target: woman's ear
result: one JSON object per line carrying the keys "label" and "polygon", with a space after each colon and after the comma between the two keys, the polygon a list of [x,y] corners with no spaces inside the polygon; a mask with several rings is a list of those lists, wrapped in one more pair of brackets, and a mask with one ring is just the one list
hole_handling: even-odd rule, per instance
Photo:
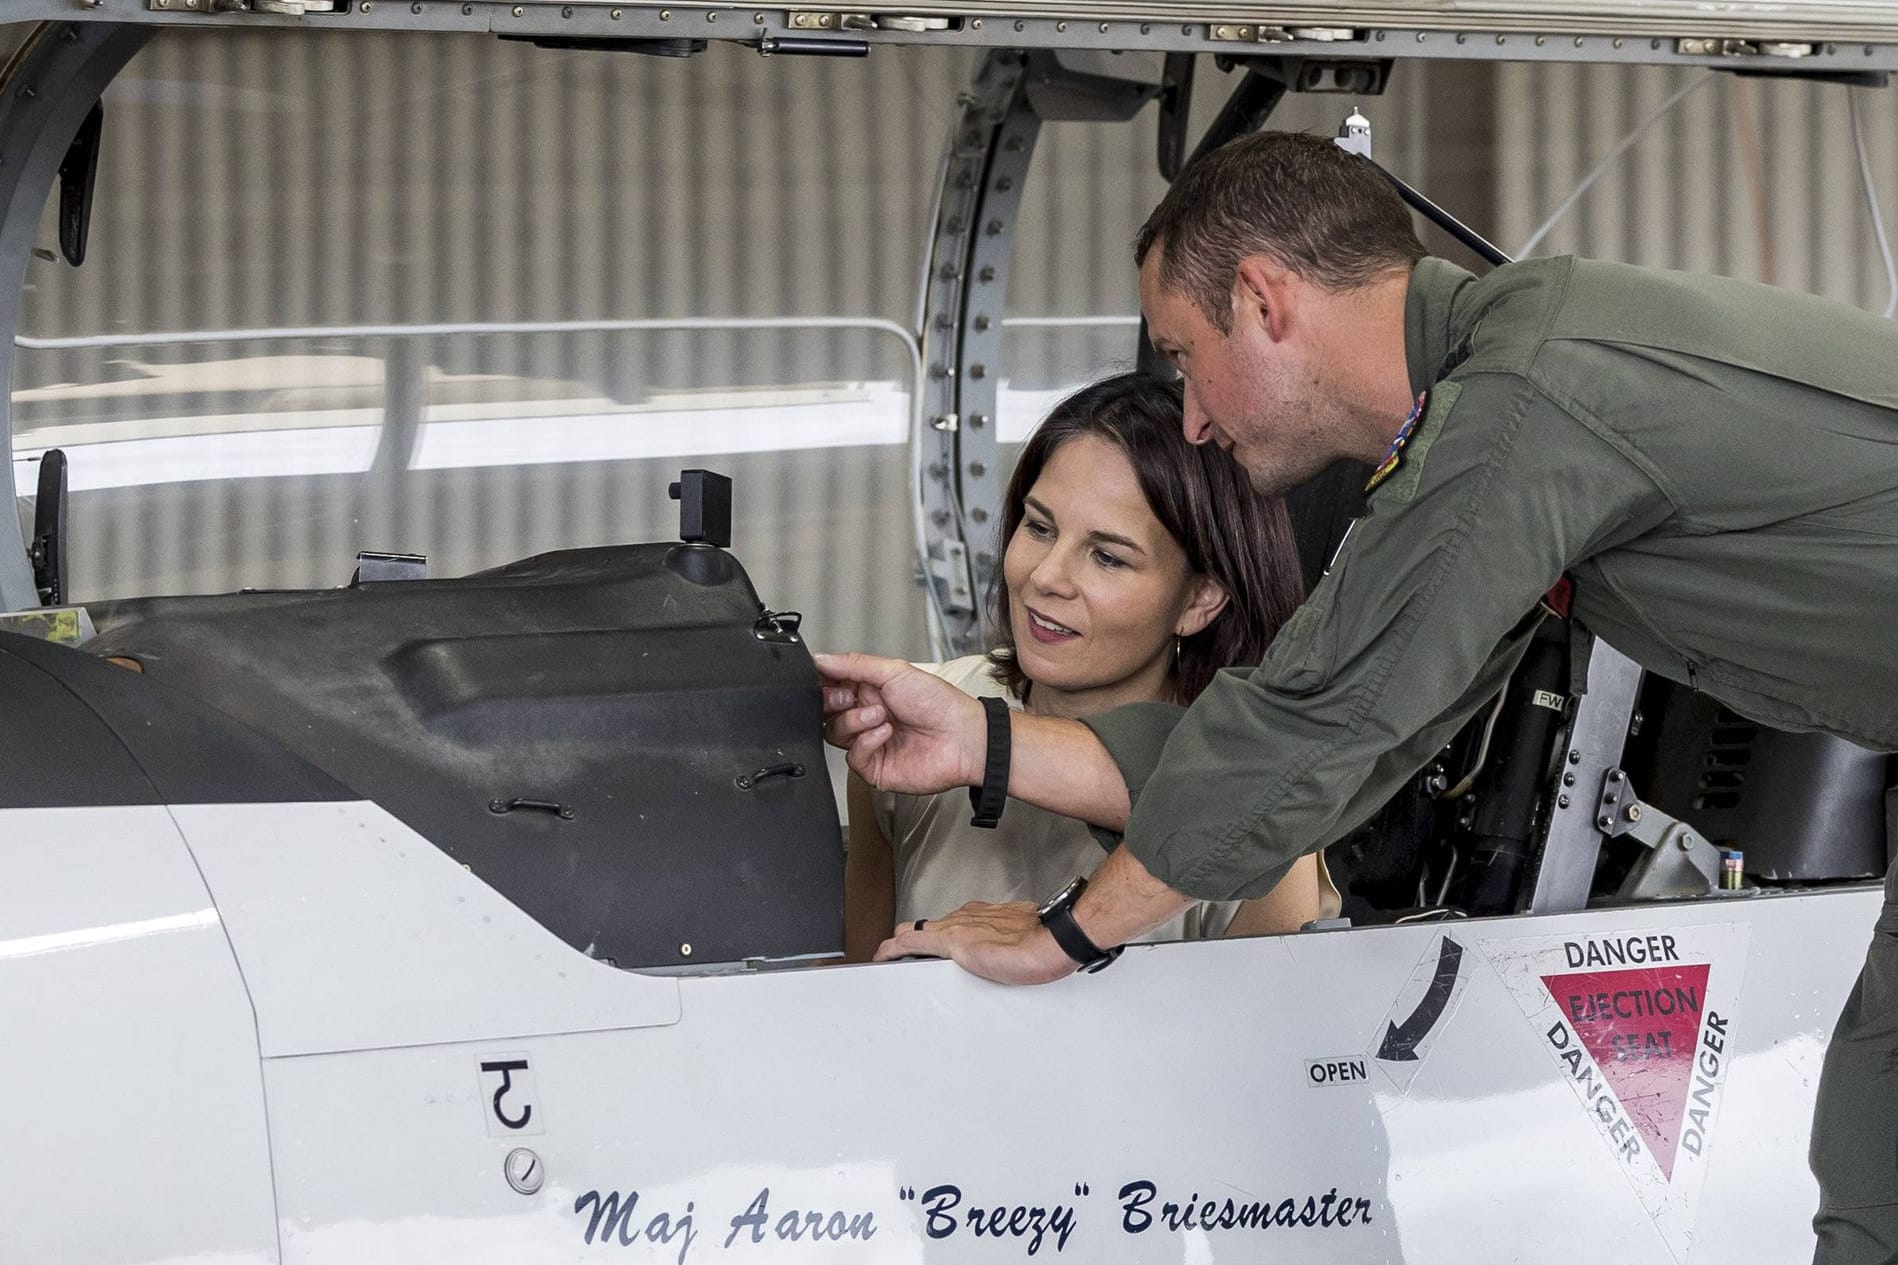
{"label": "woman's ear", "polygon": [[1176,635],[1183,638],[1193,636],[1204,630],[1226,606],[1229,600],[1229,594],[1218,581],[1210,577],[1202,576],[1194,578],[1191,598],[1176,624]]}

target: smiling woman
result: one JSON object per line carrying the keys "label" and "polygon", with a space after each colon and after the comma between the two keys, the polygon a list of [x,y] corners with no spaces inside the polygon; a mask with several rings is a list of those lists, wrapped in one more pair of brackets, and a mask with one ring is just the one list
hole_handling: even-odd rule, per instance
{"label": "smiling woman", "polygon": [[[1284,505],[1254,493],[1240,468],[1218,450],[1185,442],[1179,384],[1125,373],[1090,386],[1061,401],[1025,446],[1003,501],[1004,566],[992,600],[999,641],[989,654],[964,657],[933,669],[960,688],[1038,714],[1078,719],[1137,701],[1190,703],[1222,667],[1255,665],[1300,598],[1297,564]],[[1104,854],[1084,823],[1011,800],[998,830],[971,828],[967,798],[957,790],[927,797],[875,792],[853,776],[850,791],[851,844],[846,885],[846,948],[852,960],[867,960],[894,923],[943,915],[967,902],[1039,899],[1098,866]],[[1336,911],[1337,896],[1318,856],[1304,858],[1272,894],[1251,902],[1201,902],[1149,934],[1155,940],[1288,931]]]}

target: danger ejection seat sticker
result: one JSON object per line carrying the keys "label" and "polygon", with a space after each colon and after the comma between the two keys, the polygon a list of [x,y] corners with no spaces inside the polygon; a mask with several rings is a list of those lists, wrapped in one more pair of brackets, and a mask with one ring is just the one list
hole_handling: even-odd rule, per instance
{"label": "danger ejection seat sticker", "polygon": [[1677,1262],[1685,1262],[1691,1247],[1694,1215],[1715,1131],[1740,1003],[1749,928],[1722,924],[1557,937],[1502,938],[1483,941],[1481,948],[1530,1022],[1541,1045],[1630,1180]]}

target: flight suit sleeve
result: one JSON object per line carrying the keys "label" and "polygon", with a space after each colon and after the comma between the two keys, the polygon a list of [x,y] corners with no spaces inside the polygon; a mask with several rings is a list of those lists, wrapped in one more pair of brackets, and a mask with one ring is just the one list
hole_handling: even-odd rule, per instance
{"label": "flight suit sleeve", "polygon": [[[1130,804],[1137,803],[1147,778],[1158,764],[1168,738],[1184,716],[1185,709],[1175,704],[1146,701],[1128,704],[1084,720],[1107,749],[1128,789]],[[1121,843],[1121,831],[1098,825],[1089,825],[1090,832],[1103,849],[1111,851]]]}
{"label": "flight suit sleeve", "polygon": [[1595,424],[1564,409],[1516,374],[1480,373],[1439,383],[1398,468],[1374,490],[1319,586],[1281,631],[1254,672],[1224,672],[1171,726],[1155,760],[1162,713],[1108,714],[1088,722],[1127,777],[1133,808],[1125,843],[1149,871],[1176,890],[1199,899],[1253,898],[1269,892],[1297,857],[1340,837],[1368,817],[1506,681],[1534,633],[1536,603],[1572,564],[1659,526],[1673,511],[1662,490]]}

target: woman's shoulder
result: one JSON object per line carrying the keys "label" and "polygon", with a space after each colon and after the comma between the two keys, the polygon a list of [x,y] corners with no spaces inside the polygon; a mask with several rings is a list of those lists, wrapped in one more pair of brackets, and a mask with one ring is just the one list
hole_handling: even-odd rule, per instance
{"label": "woman's shoulder", "polygon": [[1019,701],[1007,687],[994,676],[992,662],[985,653],[965,656],[939,664],[918,664],[925,670],[937,675],[967,693],[976,697],[989,696],[1006,698],[1013,707],[1019,705]]}
{"label": "woman's shoulder", "polygon": [[[993,676],[991,662],[986,654],[975,654],[939,663],[921,662],[913,664],[922,670],[938,676],[972,696],[991,696],[1004,698],[1012,708],[1020,709],[1021,701]],[[906,836],[926,816],[937,795],[914,795],[877,789],[871,793],[880,824],[893,841],[900,834]],[[966,798],[958,787],[939,795],[952,796],[958,812],[966,815]]]}

